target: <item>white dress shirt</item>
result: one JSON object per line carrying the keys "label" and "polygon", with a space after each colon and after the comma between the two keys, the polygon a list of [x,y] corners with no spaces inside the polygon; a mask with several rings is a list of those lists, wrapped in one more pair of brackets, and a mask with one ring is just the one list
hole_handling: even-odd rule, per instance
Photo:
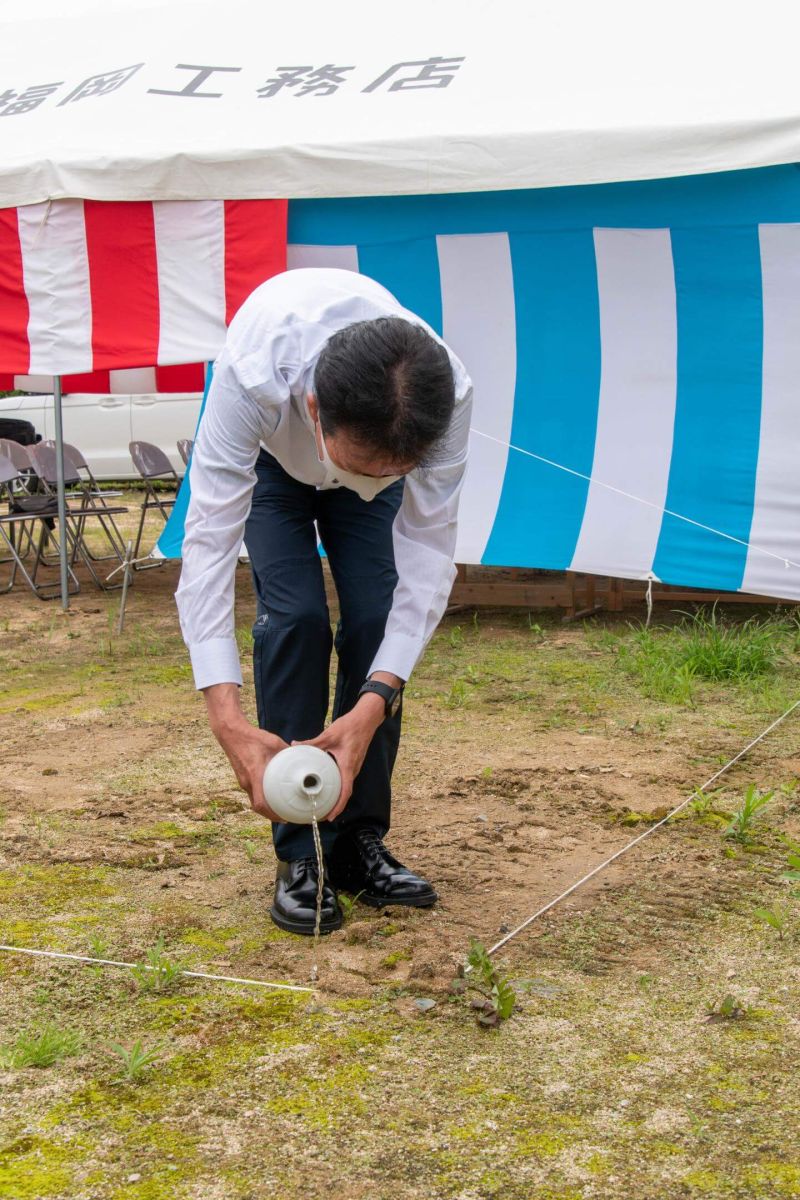
{"label": "white dress shirt", "polygon": [[[405,318],[440,339],[418,316],[404,309],[384,287],[362,275],[339,269],[296,269],[271,278],[252,293],[231,322],[223,352],[219,356],[193,452],[191,468],[191,497],[186,520],[182,572],[176,596],[182,629],[190,654],[197,689],[224,682],[243,683],[234,631],[234,576],[255,480],[255,462],[262,445],[293,478],[321,489],[339,486],[333,469],[320,461],[306,397],[314,392],[314,370],[322,349],[335,332],[355,322],[387,316]],[[444,612],[453,582],[458,502],[466,465],[473,385],[460,360],[446,347],[452,363],[456,399],[453,417],[431,465],[414,470],[406,477],[403,500],[392,530],[398,580],[384,638],[369,671],[389,671],[406,681]]]}

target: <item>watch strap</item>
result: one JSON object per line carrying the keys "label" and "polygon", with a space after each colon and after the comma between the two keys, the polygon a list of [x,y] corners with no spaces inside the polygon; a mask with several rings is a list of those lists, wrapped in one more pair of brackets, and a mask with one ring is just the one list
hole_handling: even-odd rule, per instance
{"label": "watch strap", "polygon": [[382,697],[385,707],[385,713],[387,717],[391,715],[391,707],[395,702],[398,695],[402,691],[402,687],[397,689],[386,683],[376,680],[367,680],[360,689],[359,696],[366,693],[374,693]]}

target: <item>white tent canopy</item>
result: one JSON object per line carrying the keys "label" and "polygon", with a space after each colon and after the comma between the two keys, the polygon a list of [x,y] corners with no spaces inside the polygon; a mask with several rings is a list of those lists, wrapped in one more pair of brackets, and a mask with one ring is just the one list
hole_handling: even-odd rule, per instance
{"label": "white tent canopy", "polygon": [[516,0],[406,0],[396,7],[377,6],[373,0],[313,0],[280,6],[241,0],[75,0],[6,0],[1,13],[0,206],[17,206],[66,196],[108,200],[149,200],[396,195],[513,189],[654,178],[765,166],[800,160],[800,93],[797,87],[796,50],[800,13],[794,0],[764,0],[756,7],[744,0],[607,0]]}

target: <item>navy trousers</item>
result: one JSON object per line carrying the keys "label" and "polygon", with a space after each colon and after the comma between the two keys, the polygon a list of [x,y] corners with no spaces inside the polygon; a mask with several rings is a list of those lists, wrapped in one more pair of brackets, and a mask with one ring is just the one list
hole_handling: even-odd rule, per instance
{"label": "navy trousers", "polygon": [[[293,479],[263,448],[256,463],[257,478],[244,538],[252,566],[257,605],[254,628],[254,673],[259,725],[289,742],[316,737],[323,730],[328,709],[331,649],[335,646],[338,662],[332,714],[333,721],[352,708],[382,640],[397,578],[391,529],[403,495],[403,480],[391,485],[368,503],[346,487],[321,491]],[[340,832],[358,826],[370,826],[383,838],[390,825],[391,777],[399,743],[401,711],[378,727],[345,811],[333,822],[320,823],[324,849],[329,852]],[[314,854],[311,826],[273,822],[273,839],[278,858],[287,861]],[[314,522],[328,558],[339,600],[340,618],[333,637]]]}

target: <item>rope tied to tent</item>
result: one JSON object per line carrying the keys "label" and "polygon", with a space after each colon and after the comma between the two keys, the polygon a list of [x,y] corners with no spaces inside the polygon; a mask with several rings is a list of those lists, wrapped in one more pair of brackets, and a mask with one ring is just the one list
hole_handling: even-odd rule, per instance
{"label": "rope tied to tent", "polygon": [[663,515],[669,516],[710,533],[781,562],[786,569],[793,568],[800,569],[800,563],[746,540],[713,527],[608,483],[551,459],[488,434],[474,427],[470,427],[470,432],[507,449],[512,450],[621,496],[625,498],[655,509]]}
{"label": "rope tied to tent", "polygon": [[649,628],[652,620],[653,612],[653,585],[655,578],[654,574],[650,572],[648,579],[646,594],[647,615],[644,627]]}

